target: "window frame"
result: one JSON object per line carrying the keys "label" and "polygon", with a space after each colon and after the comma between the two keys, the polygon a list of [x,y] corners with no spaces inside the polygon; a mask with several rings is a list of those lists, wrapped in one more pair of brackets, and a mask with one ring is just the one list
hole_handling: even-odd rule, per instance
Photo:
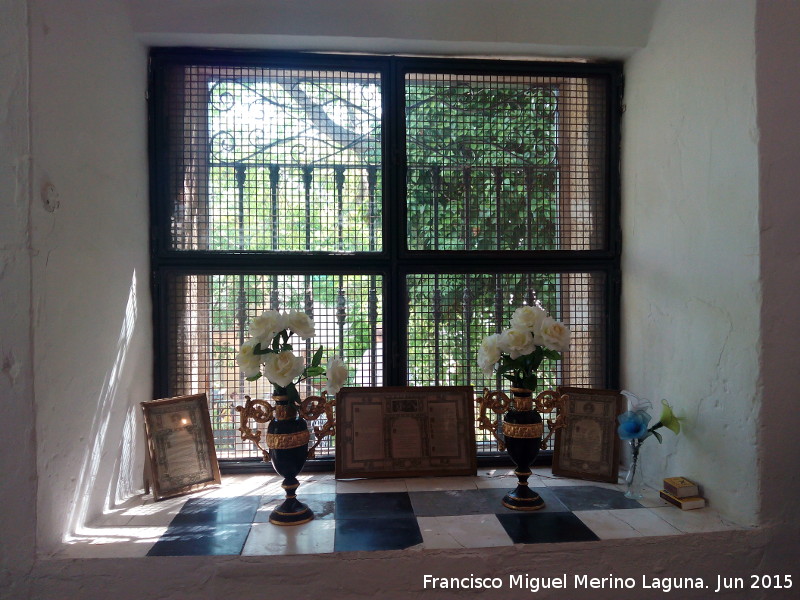
{"label": "window frame", "polygon": [[[165,282],[172,274],[303,274],[309,272],[363,273],[367,269],[383,278],[383,385],[406,385],[407,345],[408,322],[402,307],[408,273],[506,273],[510,262],[514,272],[601,272],[605,277],[605,301],[606,305],[604,385],[616,390],[619,380],[621,251],[620,186],[620,125],[622,110],[622,64],[618,62],[554,62],[460,58],[439,58],[233,50],[208,50],[181,48],[151,48],[149,66],[150,245],[154,344],[153,397],[165,397],[169,392],[168,301]],[[382,202],[382,250],[372,253],[359,253],[355,260],[344,260],[341,254],[322,252],[183,250],[171,248],[170,215],[171,206],[167,122],[166,66],[194,64],[217,66],[368,70],[380,74],[382,85],[382,112],[381,167],[383,171]],[[437,250],[409,250],[405,242],[407,235],[405,140],[405,75],[409,73],[471,75],[522,75],[599,78],[606,81],[605,191],[603,200],[606,219],[603,248],[595,250]]]}

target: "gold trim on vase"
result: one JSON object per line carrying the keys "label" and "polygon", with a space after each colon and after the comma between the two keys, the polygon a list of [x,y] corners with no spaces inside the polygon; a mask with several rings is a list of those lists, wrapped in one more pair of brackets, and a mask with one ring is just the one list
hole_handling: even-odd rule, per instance
{"label": "gold trim on vase", "polygon": [[544,430],[543,423],[527,424],[521,424],[505,422],[502,425],[502,432],[504,436],[514,438],[538,438],[542,437]]}
{"label": "gold trim on vase", "polygon": [[267,446],[270,450],[285,449],[290,449],[303,446],[308,444],[310,437],[310,433],[307,429],[299,432],[288,434],[267,433],[266,438]]}
{"label": "gold trim on vase", "polygon": [[533,409],[534,401],[532,395],[533,394],[532,390],[521,388],[511,388],[512,394],[512,398],[515,410],[520,411],[528,411]]}

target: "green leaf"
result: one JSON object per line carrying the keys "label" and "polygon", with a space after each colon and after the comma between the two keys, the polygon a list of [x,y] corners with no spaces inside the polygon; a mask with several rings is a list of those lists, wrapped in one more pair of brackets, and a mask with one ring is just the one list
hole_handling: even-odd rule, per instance
{"label": "green leaf", "polygon": [[262,377],[262,374],[260,373],[256,375],[251,377],[247,377],[246,380],[249,381],[255,381]]}
{"label": "green leaf", "polygon": [[259,341],[254,348],[253,353],[255,355],[263,355],[272,352],[269,348],[262,348],[260,343]]}
{"label": "green leaf", "polygon": [[321,363],[323,350],[323,346],[321,344],[318,349],[313,356],[311,366],[314,367],[318,367]]}
{"label": "green leaf", "polygon": [[651,431],[652,435],[657,439],[659,443],[662,443],[662,435],[655,431]]}
{"label": "green leaf", "polygon": [[325,372],[325,368],[318,366],[310,366],[305,369],[305,375],[308,377],[312,377],[324,374]]}

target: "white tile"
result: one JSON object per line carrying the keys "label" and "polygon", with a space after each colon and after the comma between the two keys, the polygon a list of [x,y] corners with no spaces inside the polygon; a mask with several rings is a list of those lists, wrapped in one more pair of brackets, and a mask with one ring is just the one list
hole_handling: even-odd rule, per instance
{"label": "white tile", "polygon": [[575,511],[576,515],[601,539],[613,539],[655,536],[675,535],[681,532],[645,507],[641,509],[607,510]]}
{"label": "white tile", "polygon": [[297,493],[300,495],[305,494],[311,494],[336,493],[337,489],[337,481],[331,476],[315,476],[299,478],[300,482],[300,486]]}
{"label": "white tile", "polygon": [[734,524],[724,521],[715,511],[708,507],[700,509],[690,510],[685,511],[671,505],[664,506],[650,509],[661,518],[682,532],[687,533],[695,533],[730,530],[742,528]]}
{"label": "white tile", "polygon": [[132,558],[146,556],[151,547],[167,531],[165,527],[112,527],[84,528],[70,540],[69,539],[53,558]]}
{"label": "white tile", "polygon": [[[660,498],[657,490],[646,486],[643,490],[643,497],[637,500],[642,506],[649,508],[663,507],[666,503]],[[624,493],[625,486],[622,486],[621,489]]]}
{"label": "white tile", "polygon": [[294,526],[281,526],[268,523],[253,523],[241,555],[285,555],[331,553],[334,549],[335,520],[313,520],[308,523]]}
{"label": "white tile", "polygon": [[215,488],[210,488],[208,492],[202,497],[212,497],[216,498],[229,497],[252,496],[266,494],[265,489],[276,484],[280,490],[281,477],[268,472],[251,474],[222,475],[222,486]]}
{"label": "white tile", "polygon": [[478,548],[514,545],[512,541],[496,517],[491,514],[486,515],[477,515],[422,517],[417,518],[423,540],[423,548],[428,549]]}
{"label": "white tile", "polygon": [[138,506],[132,506],[124,510],[122,514],[129,517],[125,525],[142,527],[149,526],[167,526],[178,513],[189,498],[187,497],[180,497],[165,500],[158,502],[149,501]]}
{"label": "white tile", "polygon": [[488,468],[478,469],[477,475],[481,478],[486,478],[505,477],[514,476],[514,468],[502,467],[500,468]]}
{"label": "white tile", "polygon": [[407,492],[406,480],[402,479],[360,479],[358,480],[340,480],[336,482],[336,493],[363,493],[386,492]]}
{"label": "white tile", "polygon": [[454,490],[477,489],[476,478],[472,477],[453,476],[453,477],[410,478],[405,480],[408,491],[439,491]]}

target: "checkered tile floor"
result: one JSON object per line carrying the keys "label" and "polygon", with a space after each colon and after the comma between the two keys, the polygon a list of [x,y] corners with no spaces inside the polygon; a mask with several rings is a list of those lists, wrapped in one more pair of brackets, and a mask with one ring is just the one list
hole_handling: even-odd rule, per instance
{"label": "checkered tile floor", "polygon": [[507,470],[482,470],[477,477],[341,481],[324,474],[301,475],[298,497],[316,513],[313,522],[288,528],[269,524],[269,514],[284,498],[278,475],[249,475],[223,476],[223,486],[193,495],[155,503],[150,499],[139,496],[112,510],[86,528],[67,545],[61,554],[68,557],[170,555],[279,555],[381,550],[462,548],[579,541],[591,542],[601,539],[667,535],[734,528],[709,509],[683,512],[658,500],[655,491],[639,502],[625,499],[621,486],[557,478],[546,469],[537,470],[529,483],[546,501],[546,508],[531,513],[508,510],[500,504],[504,494],[515,487],[516,478]]}

